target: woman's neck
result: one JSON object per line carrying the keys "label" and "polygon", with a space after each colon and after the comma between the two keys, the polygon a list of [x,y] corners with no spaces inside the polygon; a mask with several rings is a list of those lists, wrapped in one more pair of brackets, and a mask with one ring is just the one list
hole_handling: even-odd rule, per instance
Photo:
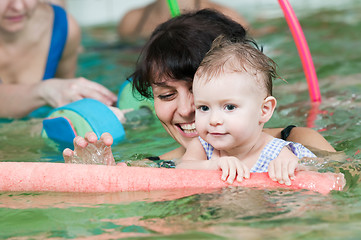
{"label": "woman's neck", "polygon": [[7,31],[3,29],[0,29],[0,45],[4,46],[5,45],[11,45],[15,44],[23,39],[24,39],[24,34],[26,31],[27,24],[26,24],[23,29],[19,30],[20,31],[13,32]]}

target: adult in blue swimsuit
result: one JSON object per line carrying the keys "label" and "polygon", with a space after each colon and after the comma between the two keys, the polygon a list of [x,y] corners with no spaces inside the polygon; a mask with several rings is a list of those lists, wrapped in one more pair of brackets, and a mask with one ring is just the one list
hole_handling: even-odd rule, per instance
{"label": "adult in blue swimsuit", "polygon": [[36,0],[0,0],[0,118],[22,118],[40,107],[48,105],[55,108],[83,98],[93,98],[111,106],[117,99],[116,95],[103,86],[99,84],[83,78],[75,78],[76,67],[81,37],[80,29],[73,17],[66,13],[63,8]]}

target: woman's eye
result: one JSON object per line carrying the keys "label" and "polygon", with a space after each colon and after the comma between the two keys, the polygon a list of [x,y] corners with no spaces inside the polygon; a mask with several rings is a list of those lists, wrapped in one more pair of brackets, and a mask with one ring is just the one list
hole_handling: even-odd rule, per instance
{"label": "woman's eye", "polygon": [[171,100],[174,95],[175,94],[161,94],[163,95],[158,95],[158,98],[162,100]]}
{"label": "woman's eye", "polygon": [[225,107],[226,110],[231,111],[235,109],[236,107],[236,106],[231,104],[227,104]]}

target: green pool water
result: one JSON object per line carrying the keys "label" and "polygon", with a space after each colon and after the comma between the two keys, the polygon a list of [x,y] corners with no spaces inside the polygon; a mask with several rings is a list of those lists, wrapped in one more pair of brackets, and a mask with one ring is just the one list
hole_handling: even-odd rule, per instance
{"label": "green pool water", "polygon": [[[250,23],[257,29],[264,28],[274,29],[269,34],[255,37],[265,50],[279,65],[281,75],[287,82],[279,80],[275,81],[274,94],[278,100],[277,111],[266,127],[282,127],[292,124],[299,126],[310,126],[319,131],[340,153],[331,155],[319,152],[324,161],[316,166],[321,171],[333,171],[340,167],[344,170],[348,182],[345,190],[324,195],[306,191],[271,190],[251,189],[231,187],[195,195],[190,191],[168,191],[96,194],[44,193],[0,193],[0,239],[117,239],[121,238],[176,239],[358,239],[361,233],[361,187],[359,183],[361,152],[361,49],[360,45],[361,3],[355,0],[336,7],[307,9],[306,3],[295,8],[306,36],[317,72],[323,101],[318,107],[314,120],[310,119],[311,106],[301,63],[294,42],[283,17],[259,13]],[[139,47],[117,43],[114,31],[115,25],[83,29],[84,52],[80,56],[78,74],[101,83],[116,93],[125,79],[132,71],[139,52]],[[41,118],[0,123],[0,161],[62,162],[61,152],[40,137]],[[174,148],[178,145],[168,136],[158,122],[135,129],[126,129],[127,140],[112,148],[117,161],[142,159],[145,155],[158,155]],[[268,11],[280,13],[276,4],[266,7]]]}

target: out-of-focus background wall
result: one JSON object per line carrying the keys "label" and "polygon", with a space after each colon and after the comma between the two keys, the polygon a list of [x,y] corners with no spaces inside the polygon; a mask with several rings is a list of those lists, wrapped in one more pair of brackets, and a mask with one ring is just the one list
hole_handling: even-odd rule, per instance
{"label": "out-of-focus background wall", "polygon": [[[81,26],[89,26],[94,25],[114,23],[118,22],[125,13],[131,9],[140,7],[150,3],[153,0],[64,0],[68,10],[77,20]],[[282,11],[276,11],[274,6],[279,4],[277,0],[214,0],[212,1],[233,8],[249,20],[259,17],[277,17],[282,14]],[[289,0],[293,8],[298,10],[297,15],[301,14],[305,12],[328,6],[336,7],[337,6],[341,7],[349,0],[342,0],[344,1],[336,0]]]}

